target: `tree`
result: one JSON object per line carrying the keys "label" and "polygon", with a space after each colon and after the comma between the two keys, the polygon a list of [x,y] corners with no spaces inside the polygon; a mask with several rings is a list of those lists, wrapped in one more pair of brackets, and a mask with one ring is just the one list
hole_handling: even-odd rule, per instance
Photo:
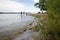
{"label": "tree", "polygon": [[45,5],[46,1],[44,0],[38,0],[40,1],[33,6],[35,6],[41,10],[43,14],[43,10],[46,10]]}

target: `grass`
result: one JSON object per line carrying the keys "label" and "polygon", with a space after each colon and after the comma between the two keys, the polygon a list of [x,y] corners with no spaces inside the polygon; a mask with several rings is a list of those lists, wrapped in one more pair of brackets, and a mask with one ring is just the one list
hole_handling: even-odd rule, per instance
{"label": "grass", "polygon": [[36,36],[32,37],[35,39],[33,40],[38,40],[36,39],[41,40],[46,40],[47,38],[46,34],[47,32],[46,25],[47,19],[47,15],[43,14],[33,14],[31,15],[35,17],[36,20],[37,18],[37,23],[38,25],[33,28],[33,31],[35,31],[39,33],[38,37],[34,37]]}
{"label": "grass", "polygon": [[[33,28],[33,31],[39,32],[39,34],[37,38],[34,34],[34,38],[33,36],[34,40],[38,40],[36,39],[41,40],[60,40],[60,33],[59,29],[60,27],[59,26],[60,22],[58,21],[56,20],[58,19],[52,19],[50,20],[47,15],[35,14],[31,15],[34,16],[37,20],[38,25],[37,26]],[[57,23],[54,22],[57,21]],[[42,19],[41,20],[41,18],[42,18]]]}

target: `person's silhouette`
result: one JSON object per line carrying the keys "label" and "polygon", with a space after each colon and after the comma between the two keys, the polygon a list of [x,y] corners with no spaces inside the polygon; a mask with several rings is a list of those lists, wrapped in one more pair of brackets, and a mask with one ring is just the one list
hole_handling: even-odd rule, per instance
{"label": "person's silhouette", "polygon": [[22,11],[21,13],[21,21],[22,19]]}

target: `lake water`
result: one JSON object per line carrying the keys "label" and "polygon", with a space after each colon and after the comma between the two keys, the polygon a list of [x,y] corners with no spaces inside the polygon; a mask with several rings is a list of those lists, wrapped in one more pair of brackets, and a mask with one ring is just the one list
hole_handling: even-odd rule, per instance
{"label": "lake water", "polygon": [[[19,34],[20,31],[23,31],[26,26],[29,25],[30,23],[34,23],[34,17],[31,16],[27,16],[24,14],[22,15],[22,17],[21,17],[21,14],[0,14],[0,40],[9,40],[8,38],[13,38],[12,40],[31,40],[31,37],[32,37],[32,30],[29,30],[29,29],[24,32],[22,34]],[[21,30],[21,29],[23,29]],[[34,25],[35,25],[35,24]],[[16,37],[15,36],[16,36]],[[6,39],[7,38],[7,39]]]}
{"label": "lake water", "polygon": [[0,14],[0,32],[4,30],[12,29],[20,27],[23,27],[27,25],[25,24],[29,24],[26,22],[30,22],[34,20],[34,18],[30,16],[26,16],[24,13],[21,18],[21,14]]}

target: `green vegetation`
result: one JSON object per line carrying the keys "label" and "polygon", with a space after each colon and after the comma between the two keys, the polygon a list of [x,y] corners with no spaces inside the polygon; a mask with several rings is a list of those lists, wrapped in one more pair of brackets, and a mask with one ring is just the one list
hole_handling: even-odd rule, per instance
{"label": "green vegetation", "polygon": [[[39,15],[32,15],[35,16],[38,20],[38,25],[34,28],[35,32],[36,30],[41,33],[38,35],[41,36],[37,39],[42,40],[60,40],[60,0],[48,0],[46,3],[45,8],[46,6],[47,11],[46,15],[47,14],[46,16],[42,15],[43,16]],[[43,0],[39,0],[42,1],[43,1]],[[35,40],[37,40],[36,38]],[[44,1],[44,2],[45,2],[46,1]],[[39,3],[40,5],[40,2]],[[40,6],[39,7],[40,9]],[[41,20],[41,18],[42,18],[42,19]]]}
{"label": "green vegetation", "polygon": [[39,3],[37,3],[33,6],[35,6],[41,10],[43,14],[43,10],[46,10],[46,6],[45,8],[46,4],[46,0],[39,0]]}
{"label": "green vegetation", "polygon": [[36,39],[40,40],[44,40],[48,37],[46,37],[46,31],[48,30],[45,30],[46,28],[47,16],[48,15],[44,15],[38,14],[40,15],[36,14],[35,15],[31,15],[38,19],[37,21],[38,25],[33,28],[34,31],[39,32],[39,36],[36,38],[35,36],[34,40],[38,40]]}
{"label": "green vegetation", "polygon": [[56,39],[56,40],[60,40],[60,20],[59,22],[60,18],[60,0],[49,0],[47,4],[47,11],[48,17],[47,26],[50,32],[53,33]]}

